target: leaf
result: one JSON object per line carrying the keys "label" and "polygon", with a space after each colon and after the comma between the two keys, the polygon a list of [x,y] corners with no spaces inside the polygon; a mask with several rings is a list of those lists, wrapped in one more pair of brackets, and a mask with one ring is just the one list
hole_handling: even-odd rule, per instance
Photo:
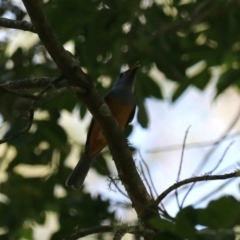
{"label": "leaf", "polygon": [[103,156],[102,154],[99,154],[96,159],[96,160],[93,165],[93,168],[100,174],[104,176],[106,176],[110,174],[110,172],[106,161],[107,161]]}
{"label": "leaf", "polygon": [[238,82],[240,82],[240,73],[239,69],[229,69],[221,75],[218,81],[217,86],[217,93],[215,97],[215,98],[217,97],[225,90],[230,86]]}
{"label": "leaf", "polygon": [[210,72],[208,68],[205,68],[203,71],[196,75],[190,78],[191,81],[193,85],[200,89],[200,90],[204,90],[204,89],[209,82],[211,78],[211,76]]}
{"label": "leaf", "polygon": [[196,232],[195,226],[197,223],[197,215],[195,209],[191,206],[189,206],[185,208],[180,210],[177,215],[176,218],[176,231],[178,235],[182,237],[191,239],[192,240],[197,239],[197,234],[196,236],[197,230]]}
{"label": "leaf", "polygon": [[222,231],[222,229],[215,231],[214,231],[211,229],[204,229],[202,230],[201,230],[197,233],[198,237],[199,240],[235,240],[236,238],[236,236],[233,230],[223,229]]}
{"label": "leaf", "polygon": [[175,102],[183,93],[190,85],[190,83],[188,80],[187,82],[180,84],[175,91],[172,97],[172,102]]}
{"label": "leaf", "polygon": [[67,141],[67,136],[65,132],[57,123],[49,121],[37,121],[37,129],[36,134],[37,134],[42,137],[43,142],[44,140],[48,142],[52,147],[54,146],[60,148],[65,148]]}
{"label": "leaf", "polygon": [[154,228],[159,229],[161,231],[168,231],[172,232],[174,231],[176,227],[174,223],[168,220],[164,219],[156,218],[154,218],[150,220],[151,224]]}
{"label": "leaf", "polygon": [[158,99],[163,99],[163,98],[160,86],[151,78],[146,74],[139,74],[137,81],[138,88],[140,89],[143,98],[154,97]]}
{"label": "leaf", "polygon": [[198,209],[198,223],[202,225],[210,228],[217,229],[227,228],[234,227],[237,220],[238,220],[240,213],[240,204],[234,197],[230,196],[225,196],[217,200],[211,201],[205,209]]}
{"label": "leaf", "polygon": [[148,115],[146,111],[146,109],[143,103],[142,102],[139,106],[137,113],[137,119],[141,126],[141,127],[146,128],[148,127]]}

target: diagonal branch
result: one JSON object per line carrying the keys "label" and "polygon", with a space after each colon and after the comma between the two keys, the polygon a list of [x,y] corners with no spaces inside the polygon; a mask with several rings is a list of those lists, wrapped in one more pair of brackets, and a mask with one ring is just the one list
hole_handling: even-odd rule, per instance
{"label": "diagonal branch", "polygon": [[87,107],[101,127],[105,136],[117,168],[120,180],[121,180],[131,200],[139,218],[144,226],[149,226],[149,219],[156,216],[159,216],[157,207],[154,200],[149,195],[138,173],[129,148],[128,149],[127,141],[105,102],[100,98],[88,76],[82,70],[78,65],[76,61],[63,47],[58,40],[55,34],[51,28],[46,18],[40,5],[39,1],[23,0],[23,2],[26,8],[34,26],[41,40],[61,72],[66,78],[70,86],[79,87],[83,88],[86,91],[80,93],[76,91],[73,92]]}

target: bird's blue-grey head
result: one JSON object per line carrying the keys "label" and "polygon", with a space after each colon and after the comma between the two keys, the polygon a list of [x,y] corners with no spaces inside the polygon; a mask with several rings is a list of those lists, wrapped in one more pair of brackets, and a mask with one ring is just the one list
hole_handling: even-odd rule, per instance
{"label": "bird's blue-grey head", "polygon": [[113,88],[114,89],[131,91],[132,93],[134,86],[135,76],[138,68],[140,67],[139,62],[137,62],[132,66],[127,70],[128,71],[123,72],[118,76],[114,85]]}

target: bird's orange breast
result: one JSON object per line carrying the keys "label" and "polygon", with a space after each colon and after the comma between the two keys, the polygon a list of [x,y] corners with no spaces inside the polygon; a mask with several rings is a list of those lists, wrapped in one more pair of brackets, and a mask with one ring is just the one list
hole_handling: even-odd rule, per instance
{"label": "bird's orange breast", "polygon": [[[111,111],[113,115],[117,121],[121,129],[122,129],[126,126],[129,121],[129,119],[135,107],[136,106],[131,106],[123,104],[120,102],[112,98],[107,97],[105,100]],[[97,122],[94,119],[93,122],[88,134],[87,140],[88,154],[90,156],[92,156],[96,154],[101,151],[104,147],[106,147],[107,143],[100,127]]]}

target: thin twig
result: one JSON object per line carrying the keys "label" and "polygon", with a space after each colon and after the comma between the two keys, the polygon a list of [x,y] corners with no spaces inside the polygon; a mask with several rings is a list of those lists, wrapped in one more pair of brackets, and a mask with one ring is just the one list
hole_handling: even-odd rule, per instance
{"label": "thin twig", "polygon": [[159,209],[160,215],[170,220],[174,220],[174,219],[167,211],[165,207],[161,201]]}
{"label": "thin twig", "polygon": [[232,141],[227,147],[224,152],[222,156],[216,165],[211,171],[207,172],[207,174],[211,174],[219,167],[223,160],[230,147],[233,145],[234,141]]}
{"label": "thin twig", "polygon": [[151,187],[146,176],[142,166],[142,164],[140,161],[140,166],[142,177],[143,175],[144,180],[146,183],[150,193],[150,195],[153,199],[154,198]]}
{"label": "thin twig", "polygon": [[124,196],[129,199],[129,196],[121,190],[115,181],[117,180],[113,178],[109,175],[108,176],[109,180],[110,178],[109,183],[109,189],[112,190],[111,188],[111,184],[113,184],[120,193]]}
{"label": "thin twig", "polygon": [[[183,145],[182,149],[180,162],[177,176],[177,181],[178,183],[180,178],[182,166],[184,157],[184,153],[185,149],[186,141],[189,130],[191,126],[189,126],[186,131],[184,138]],[[178,188],[176,188],[175,191],[175,193],[177,204],[179,208],[180,210],[181,208],[181,206],[179,201],[178,192]]]}
{"label": "thin twig", "polygon": [[[209,175],[212,174],[219,166],[223,160],[226,154],[231,146],[234,142],[231,142],[227,148],[225,150],[222,156],[215,167],[210,171],[205,174]],[[181,209],[182,208],[187,197],[189,195],[195,184],[194,182],[190,187],[187,192],[183,198],[181,205]]]}
{"label": "thin twig", "polygon": [[29,109],[28,120],[28,121],[26,125],[22,130],[15,134],[9,137],[5,138],[1,140],[0,139],[0,144],[4,143],[17,138],[23,135],[24,134],[26,134],[30,129],[32,125],[34,114],[34,110],[33,105],[32,103]]}
{"label": "thin twig", "polygon": [[216,143],[214,147],[210,150],[208,152],[203,159],[197,168],[196,167],[195,174],[198,174],[203,168],[212,155],[216,150],[221,143],[227,138],[227,136],[229,133],[233,128],[239,120],[240,116],[240,107],[237,113],[233,119],[231,123],[225,131],[220,138]]}
{"label": "thin twig", "polygon": [[179,209],[182,209],[185,201],[188,195],[189,195],[193,188],[196,183],[195,181],[194,184],[193,182],[187,191],[184,197],[183,198],[182,202],[181,203],[181,208]]}
{"label": "thin twig", "polygon": [[210,192],[194,203],[195,206],[199,204],[210,197],[213,197],[214,194],[218,194],[220,190],[227,186],[229,184],[235,179],[233,178],[231,178],[227,180],[222,184],[215,189],[210,191]]}
{"label": "thin twig", "polygon": [[27,133],[30,129],[32,125],[33,121],[35,108],[38,101],[39,100],[40,100],[43,95],[52,85],[54,83],[61,81],[63,78],[63,76],[61,76],[53,80],[53,82],[50,82],[36,97],[32,102],[30,106],[29,111],[28,120],[26,125],[22,130],[15,134],[9,137],[5,138],[1,140],[0,139],[0,144],[4,143],[17,138]]}
{"label": "thin twig", "polygon": [[148,177],[150,181],[152,187],[157,197],[158,195],[157,191],[153,182],[152,176],[151,176],[149,168],[144,159],[143,159],[141,154],[139,150],[139,152],[140,156],[143,163],[147,171]]}
{"label": "thin twig", "polygon": [[235,171],[231,173],[220,175],[207,175],[199,176],[188,178],[184,180],[178,182],[174,184],[168,188],[158,196],[158,198],[154,201],[158,204],[172,191],[182,186],[190,183],[197,182],[213,180],[221,180],[238,177],[240,176],[240,171],[238,170]]}
{"label": "thin twig", "polygon": [[[155,154],[155,153],[171,151],[176,151],[180,149],[182,149],[182,144],[179,144],[175,145],[171,145],[155,149],[151,150],[147,150],[146,153],[151,154]],[[219,140],[216,140],[214,141],[198,142],[194,143],[190,143],[186,144],[185,149],[188,148],[203,148],[213,146],[218,144]],[[236,137],[240,135],[240,131],[237,131],[236,133],[226,136],[226,137],[223,141]]]}

